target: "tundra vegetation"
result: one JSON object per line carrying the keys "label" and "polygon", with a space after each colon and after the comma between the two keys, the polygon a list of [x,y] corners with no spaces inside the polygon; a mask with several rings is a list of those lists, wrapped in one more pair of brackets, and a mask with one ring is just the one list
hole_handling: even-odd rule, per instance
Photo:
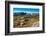
{"label": "tundra vegetation", "polygon": [[[30,14],[32,13],[14,13],[13,18],[13,24],[14,28],[18,28],[27,27],[31,27],[35,24],[34,23],[38,22],[38,23],[34,25],[40,24],[39,23],[39,12],[38,14],[34,13]],[[38,25],[38,26],[39,26],[40,25]]]}

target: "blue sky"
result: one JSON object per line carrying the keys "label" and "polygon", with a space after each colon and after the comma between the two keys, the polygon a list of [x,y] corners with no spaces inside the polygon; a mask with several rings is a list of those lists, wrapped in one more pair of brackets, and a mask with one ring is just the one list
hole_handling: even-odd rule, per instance
{"label": "blue sky", "polygon": [[39,8],[13,8],[13,13],[18,13],[22,12],[29,13],[39,13]]}

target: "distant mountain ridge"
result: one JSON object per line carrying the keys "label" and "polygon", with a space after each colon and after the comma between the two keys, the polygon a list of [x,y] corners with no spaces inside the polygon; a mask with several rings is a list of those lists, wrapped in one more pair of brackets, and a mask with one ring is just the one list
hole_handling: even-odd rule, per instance
{"label": "distant mountain ridge", "polygon": [[[31,13],[19,12],[21,13],[14,13],[13,12],[14,16],[22,15],[31,16],[33,14]],[[32,13],[37,15],[40,13],[38,13],[36,14],[37,13]]]}
{"label": "distant mountain ridge", "polygon": [[13,12],[14,16],[21,15],[26,15],[27,13],[22,12],[20,13],[14,13]]}

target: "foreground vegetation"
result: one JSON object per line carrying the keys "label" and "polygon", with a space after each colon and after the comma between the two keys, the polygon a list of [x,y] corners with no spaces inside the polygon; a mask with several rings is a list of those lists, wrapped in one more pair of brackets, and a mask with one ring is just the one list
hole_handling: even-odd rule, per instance
{"label": "foreground vegetation", "polygon": [[39,23],[39,16],[35,14],[35,16],[33,15],[27,15],[29,16],[25,15],[22,15],[14,16],[14,21],[13,19],[14,23],[14,28],[17,27],[32,27],[33,23],[37,22],[38,21]]}

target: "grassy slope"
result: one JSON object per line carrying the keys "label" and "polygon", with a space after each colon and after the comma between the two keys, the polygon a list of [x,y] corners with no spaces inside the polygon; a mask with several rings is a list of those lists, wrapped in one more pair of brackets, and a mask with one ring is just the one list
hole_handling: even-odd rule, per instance
{"label": "grassy slope", "polygon": [[[15,26],[18,27],[21,19],[25,20],[24,19],[25,16],[14,16],[14,28]],[[27,20],[27,25],[26,23],[27,27],[31,27],[33,24],[33,23],[38,21],[38,17],[37,19],[35,18],[31,18],[30,20],[30,17],[28,22]]]}

